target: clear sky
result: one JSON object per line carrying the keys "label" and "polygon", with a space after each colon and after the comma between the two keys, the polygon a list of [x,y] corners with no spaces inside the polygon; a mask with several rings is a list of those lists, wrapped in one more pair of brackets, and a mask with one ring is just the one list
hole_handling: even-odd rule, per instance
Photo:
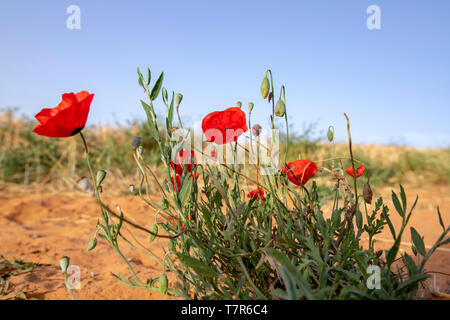
{"label": "clear sky", "polygon": [[[0,5],[0,107],[17,106],[26,114],[32,116],[42,108],[57,106],[61,93],[85,90],[95,93],[88,124],[123,122],[145,116],[138,100],[145,97],[137,82],[136,68],[150,66],[153,80],[164,70],[166,88],[184,94],[180,113],[193,124],[211,111],[233,106],[239,100],[243,102],[245,111],[249,101],[255,102],[254,121],[267,126],[271,107],[261,98],[259,86],[267,68],[273,70],[275,86],[285,85],[289,120],[297,132],[301,132],[303,124],[313,122],[325,133],[328,125],[335,125],[337,139],[344,140],[346,133],[344,111],[351,117],[353,139],[357,142],[400,143],[421,147],[450,147],[450,0],[361,0],[233,1],[172,1],[30,0],[3,0]],[[81,30],[70,30],[66,27],[67,7],[74,4],[81,8]],[[369,30],[366,25],[368,5],[379,5],[381,12],[381,30]],[[160,97],[156,103],[158,111],[164,111]]]}

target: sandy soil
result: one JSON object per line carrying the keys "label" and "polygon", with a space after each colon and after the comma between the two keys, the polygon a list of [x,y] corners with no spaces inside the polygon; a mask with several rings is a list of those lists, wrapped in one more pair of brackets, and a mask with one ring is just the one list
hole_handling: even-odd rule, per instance
{"label": "sandy soil", "polygon": [[[29,273],[8,277],[12,290],[23,290],[29,299],[70,299],[63,283],[63,278],[59,268],[59,261],[62,256],[69,256],[71,264],[79,267],[81,272],[81,290],[73,290],[77,299],[169,299],[157,292],[137,289],[131,290],[112,276],[110,272],[117,273],[122,272],[127,278],[130,274],[126,266],[114,250],[100,238],[94,251],[86,252],[86,248],[95,231],[96,223],[99,213],[97,205],[92,197],[78,193],[64,193],[60,194],[42,193],[18,195],[3,189],[0,195],[0,253],[10,260],[22,258],[26,261],[44,264]],[[419,194],[419,202],[410,224],[415,227],[424,238],[427,246],[432,245],[441,232],[436,212],[436,205],[440,205],[442,215],[446,225],[450,224],[450,186],[442,185],[429,187],[422,189],[406,188],[409,204],[413,202],[415,195]],[[105,197],[105,201],[113,207],[119,203],[127,217],[147,227],[154,223],[154,213],[140,201],[132,196],[122,197]],[[143,279],[159,277],[161,270],[160,265],[145,255],[124,245],[123,253]],[[450,244],[435,253],[427,266],[427,270],[437,272],[450,273]],[[138,240],[161,258],[167,245],[164,240],[156,240],[149,245],[145,232],[134,231]],[[450,293],[450,277],[436,272],[435,277],[428,281],[442,292]],[[377,247],[382,249],[391,244],[389,230],[378,236]],[[402,250],[411,251],[409,229],[403,240]],[[390,199],[390,187],[379,191],[386,200]],[[398,226],[400,222],[398,215],[392,211],[393,221]],[[421,291],[419,296],[430,297],[429,291]],[[375,192],[374,198],[380,195]]]}

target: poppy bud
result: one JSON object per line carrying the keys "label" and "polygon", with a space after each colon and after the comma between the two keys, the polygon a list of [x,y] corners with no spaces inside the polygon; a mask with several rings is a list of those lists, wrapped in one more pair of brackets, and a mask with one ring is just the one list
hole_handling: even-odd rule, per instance
{"label": "poppy bud", "polygon": [[163,101],[166,105],[168,101],[168,94],[166,88],[163,87],[161,93],[162,91],[162,95]]}
{"label": "poppy bud", "polygon": [[242,107],[242,103],[243,102],[239,101],[236,103],[236,107],[241,108]]}
{"label": "poppy bud", "polygon": [[144,151],[144,148],[141,146],[140,146],[136,149],[139,155],[142,155]]}
{"label": "poppy bud", "polygon": [[252,128],[252,134],[255,136],[259,136],[261,132],[262,128],[259,124],[255,124]]}
{"label": "poppy bud", "polygon": [[163,294],[166,294],[167,290],[168,282],[167,276],[163,273],[164,274],[161,274],[159,281],[160,288],[160,292]]}
{"label": "poppy bud", "polygon": [[279,117],[283,117],[285,115],[286,109],[284,102],[280,99],[279,99],[276,105],[275,110],[275,115]]}
{"label": "poppy bud", "polygon": [[104,170],[100,170],[97,172],[97,176],[96,178],[97,182],[97,186],[100,186],[104,179],[106,175],[106,171]]}
{"label": "poppy bud", "polygon": [[328,129],[327,137],[328,137],[329,142],[332,142],[334,138],[334,128],[333,131],[331,125]]}
{"label": "poppy bud", "polygon": [[131,142],[131,144],[134,150],[135,150],[140,146],[141,142],[141,138],[137,136],[133,136]]}
{"label": "poppy bud", "polygon": [[251,101],[249,104],[249,113],[251,113],[253,109],[254,105]]}
{"label": "poppy bud", "polygon": [[262,82],[261,87],[261,93],[263,98],[266,99],[269,93],[270,87],[269,79],[266,77],[265,77]]}
{"label": "poppy bud", "polygon": [[149,234],[149,241],[151,244],[156,237],[157,232],[158,234],[158,228],[156,224],[154,224],[150,229],[151,232],[153,232]]}
{"label": "poppy bud", "polygon": [[87,250],[85,251],[89,251],[95,248],[97,244],[97,240],[95,236],[94,238],[92,238],[88,245]]}
{"label": "poppy bud", "polygon": [[66,272],[69,265],[70,259],[69,257],[65,256],[64,257],[60,259],[60,265],[62,272]]}
{"label": "poppy bud", "polygon": [[176,104],[177,108],[178,108],[183,98],[183,95],[181,93],[177,93],[176,96]]}
{"label": "poppy bud", "polygon": [[367,182],[364,186],[363,193],[363,197],[365,201],[367,204],[371,204],[372,200],[373,193],[369,184]]}

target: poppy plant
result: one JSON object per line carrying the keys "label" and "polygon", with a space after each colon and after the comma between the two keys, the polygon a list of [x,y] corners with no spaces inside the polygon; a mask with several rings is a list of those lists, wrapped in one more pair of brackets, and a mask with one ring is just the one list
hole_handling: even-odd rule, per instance
{"label": "poppy plant", "polygon": [[182,164],[184,164],[187,171],[190,172],[197,167],[197,160],[195,154],[193,150],[184,149],[179,151],[175,159],[175,161],[171,161],[170,164],[171,168],[175,170],[176,174],[181,175],[183,174],[183,169],[181,165]]}
{"label": "poppy plant", "polygon": [[303,184],[304,186],[308,181],[318,170],[316,164],[310,160],[300,159],[289,163],[285,166],[284,171],[284,175],[288,177],[291,182],[297,185]]}
{"label": "poppy plant", "polygon": [[264,201],[262,202],[266,201],[266,198],[264,196],[264,192],[262,187],[258,188],[260,189],[252,190],[248,195],[247,193],[247,197],[251,199],[252,198],[255,196],[256,196],[256,201],[262,200],[260,201]]}
{"label": "poppy plant", "polygon": [[245,113],[239,107],[232,107],[222,111],[216,111],[209,114],[202,119],[202,129],[206,137],[206,142],[213,142],[219,145],[221,145],[237,140],[239,136],[248,130]]}
{"label": "poppy plant", "polygon": [[60,138],[63,137],[69,137],[78,133],[85,127],[91,103],[93,99],[94,95],[86,91],[82,91],[75,94],[73,93],[64,93],[62,96],[62,100],[56,108],[44,108],[34,117],[40,122],[32,131],[43,136]]}
{"label": "poppy plant", "polygon": [[351,166],[346,169],[346,171],[350,176],[355,177],[353,176],[359,177],[363,174],[365,170],[365,166],[361,165],[356,170],[356,175],[354,175],[353,167]]}

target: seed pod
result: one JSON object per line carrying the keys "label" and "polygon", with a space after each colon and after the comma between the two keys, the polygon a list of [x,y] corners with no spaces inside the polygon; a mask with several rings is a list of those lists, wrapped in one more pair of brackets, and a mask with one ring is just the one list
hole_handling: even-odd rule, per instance
{"label": "seed pod", "polygon": [[95,248],[97,244],[97,240],[96,237],[93,237],[90,241],[89,243],[86,251],[90,251]]}
{"label": "seed pod", "polygon": [[265,77],[262,82],[261,87],[261,93],[263,98],[266,99],[269,93],[270,87],[269,79],[266,77]]}
{"label": "seed pod", "polygon": [[141,138],[137,136],[133,136],[131,142],[131,144],[134,150],[135,150],[140,146],[141,142]]}
{"label": "seed pod", "polygon": [[250,102],[249,105],[249,113],[251,113],[253,109],[254,105],[254,103]]}
{"label": "seed pod", "polygon": [[106,175],[106,171],[104,170],[100,170],[97,172],[97,176],[96,178],[97,182],[97,186],[100,186],[104,179]]}
{"label": "seed pod", "polygon": [[333,131],[331,125],[328,129],[327,137],[328,137],[329,142],[332,142],[334,138],[334,128]]}
{"label": "seed pod", "polygon": [[[156,237],[156,235],[158,232],[158,228],[156,224],[154,224],[150,229],[151,232],[153,232],[149,234],[149,241],[150,243],[153,242]],[[155,234],[152,234],[153,233]]]}
{"label": "seed pod", "polygon": [[177,93],[176,96],[176,103],[177,109],[180,104],[183,98],[183,95],[181,93]]}
{"label": "seed pod", "polygon": [[162,294],[166,294],[168,285],[168,281],[167,277],[165,273],[162,273],[159,279],[160,291]]}
{"label": "seed pod", "polygon": [[284,102],[280,99],[279,99],[276,105],[275,110],[275,115],[279,117],[283,117],[285,115],[286,109]]}
{"label": "seed pod", "polygon": [[252,128],[252,134],[255,136],[259,136],[261,132],[262,128],[259,124],[255,124]]}
{"label": "seed pod", "polygon": [[70,262],[70,258],[66,256],[65,256],[60,259],[60,265],[62,272],[66,272]]}
{"label": "seed pod", "polygon": [[363,193],[363,197],[365,201],[367,204],[371,204],[372,200],[373,193],[369,184],[370,183],[366,183],[364,186]]}

